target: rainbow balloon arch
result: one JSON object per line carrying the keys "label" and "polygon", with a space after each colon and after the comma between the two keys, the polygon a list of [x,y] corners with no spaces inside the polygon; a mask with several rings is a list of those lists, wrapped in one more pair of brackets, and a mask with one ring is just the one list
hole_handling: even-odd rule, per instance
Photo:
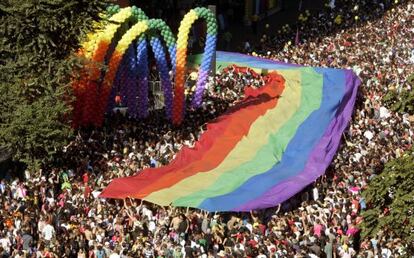
{"label": "rainbow balloon arch", "polygon": [[[187,49],[190,30],[194,22],[199,19],[205,20],[207,25],[207,33],[204,52],[200,67],[195,91],[192,97],[191,106],[197,109],[202,103],[204,91],[212,65],[217,41],[217,24],[215,16],[208,8],[199,7],[191,10],[186,14],[181,22],[176,40],[171,30],[162,19],[149,19],[142,10],[134,6],[123,8],[112,6],[107,9],[109,18],[102,30],[90,35],[88,40],[78,54],[90,61],[81,72],[79,77],[74,80],[72,85],[75,98],[73,116],[73,126],[78,127],[92,125],[98,127],[102,125],[106,111],[114,108],[114,100],[117,93],[115,89],[119,86],[120,94],[126,96],[125,101],[130,116],[134,118],[144,118],[148,116],[149,104],[148,93],[149,95],[148,40],[152,49],[160,79],[164,97],[165,110],[167,118],[177,125],[181,123],[184,117],[185,105],[185,79],[187,60]],[[174,88],[170,76],[171,70],[174,78]],[[105,72],[102,65],[108,65]],[[168,51],[168,58],[165,49]],[[161,38],[165,43],[165,48]]]}

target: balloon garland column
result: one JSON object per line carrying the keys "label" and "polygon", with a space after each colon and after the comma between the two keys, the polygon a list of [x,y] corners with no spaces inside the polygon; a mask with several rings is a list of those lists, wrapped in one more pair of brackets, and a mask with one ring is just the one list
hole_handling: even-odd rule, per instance
{"label": "balloon garland column", "polygon": [[128,49],[122,61],[118,70],[113,84],[113,88],[108,102],[107,109],[108,112],[111,112],[115,106],[115,97],[118,93],[121,96],[122,104],[128,107],[128,113],[134,118],[133,111],[137,109],[137,100],[136,102],[137,94],[137,79],[136,58],[135,51],[132,44]]}
{"label": "balloon garland column", "polygon": [[177,125],[182,122],[184,115],[185,102],[184,89],[187,60],[187,54],[188,38],[191,26],[193,25],[194,21],[200,18],[204,18],[207,23],[207,38],[203,57],[196,88],[196,93],[193,100],[193,106],[198,107],[201,103],[205,86],[207,79],[216,45],[217,35],[217,25],[215,17],[208,8],[195,8],[185,15],[180,25],[178,34],[177,43],[176,70],[175,79],[174,99],[173,118],[173,123]]}
{"label": "balloon garland column", "polygon": [[[136,102],[132,105],[132,109],[127,109],[130,115],[135,118],[143,118],[147,117],[148,113],[148,79],[149,75],[148,62],[148,53],[146,37],[142,34],[137,41],[135,61],[136,73],[138,81],[134,88],[134,94],[132,101]],[[137,22],[145,21],[149,19],[146,15],[141,9],[134,6],[133,9],[134,16]]]}
{"label": "balloon garland column", "polygon": [[217,34],[217,26],[216,19],[213,13],[209,9],[203,8],[197,8],[195,9],[199,17],[206,19],[207,25],[207,34],[204,52],[199,73],[198,80],[196,86],[196,91],[193,97],[192,102],[192,107],[196,108],[200,107],[203,97],[204,90],[206,85],[209,73],[210,72],[214,54],[216,50]]}
{"label": "balloon garland column", "polygon": [[184,88],[186,68],[187,58],[187,54],[188,36],[190,28],[194,21],[198,19],[198,15],[194,10],[190,10],[190,12],[186,14],[181,22],[178,33],[177,44],[176,68],[175,77],[174,100],[173,113],[173,124],[179,124],[182,122],[184,110],[185,101],[184,97]]}
{"label": "balloon garland column", "polygon": [[136,118],[138,113],[138,104],[137,106],[138,90],[137,86],[138,84],[138,66],[136,56],[136,52],[133,45],[131,45],[128,50],[127,57],[128,68],[129,66],[128,72],[126,76],[127,79],[124,86],[125,90],[124,90],[126,98],[126,104],[128,108],[128,112],[131,117]]}
{"label": "balloon garland column", "polygon": [[148,61],[147,63],[148,58],[147,43],[144,36],[141,36],[138,41],[137,50],[137,66],[139,67],[138,72],[138,79],[139,77],[138,86],[138,117],[143,118],[147,117],[148,113],[148,75],[149,77]]}

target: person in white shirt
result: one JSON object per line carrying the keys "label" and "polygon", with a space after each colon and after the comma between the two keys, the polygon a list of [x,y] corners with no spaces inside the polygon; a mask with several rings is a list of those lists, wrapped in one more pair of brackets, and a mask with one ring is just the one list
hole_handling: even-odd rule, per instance
{"label": "person in white shirt", "polygon": [[3,250],[7,252],[7,253],[11,253],[10,252],[11,243],[8,237],[6,236],[5,236],[1,238],[0,241],[0,245],[2,246]]}
{"label": "person in white shirt", "polygon": [[383,258],[390,258],[392,254],[391,250],[386,247],[383,247],[381,250],[381,254]]}
{"label": "person in white shirt", "polygon": [[318,189],[316,186],[314,189],[313,187],[312,195],[313,193],[313,198],[315,201],[319,200],[319,194]]}
{"label": "person in white shirt", "polygon": [[49,224],[46,224],[43,229],[42,231],[42,235],[43,237],[46,241],[50,241],[54,236],[55,234],[55,230],[53,226]]}
{"label": "person in white shirt", "polygon": [[120,256],[117,252],[113,252],[109,257],[110,258],[120,258]]}
{"label": "person in white shirt", "polygon": [[246,41],[244,45],[244,51],[246,52],[250,52],[251,50],[251,46],[249,42],[250,41]]}

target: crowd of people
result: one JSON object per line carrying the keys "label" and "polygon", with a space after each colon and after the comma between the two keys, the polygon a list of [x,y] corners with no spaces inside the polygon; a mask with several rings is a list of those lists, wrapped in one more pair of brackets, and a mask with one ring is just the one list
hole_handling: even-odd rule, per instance
{"label": "crowd of people", "polygon": [[[347,0],[327,9],[300,26],[300,44],[289,44],[292,34],[267,35],[255,51],[267,58],[307,65],[353,69],[362,80],[354,115],[337,155],[324,176],[289,200],[275,208],[247,213],[208,213],[198,210],[157,206],[134,199],[108,200],[98,198],[99,193],[114,178],[132,175],[146,168],[163,166],[169,163],[184,145],[191,147],[206,129],[206,124],[243,98],[244,86],[262,87],[266,78],[249,70],[242,71],[233,67],[210,78],[206,98],[201,109],[187,111],[187,118],[181,127],[174,127],[166,119],[162,110],[153,110],[147,120],[138,122],[120,114],[109,116],[104,127],[78,131],[75,139],[63,149],[56,161],[38,171],[27,171],[23,178],[5,178],[0,183],[0,218],[0,257],[87,257],[91,258],[144,257],[270,257],[397,257],[407,253],[407,248],[403,241],[385,229],[374,238],[360,239],[361,211],[367,209],[367,203],[360,193],[374,176],[380,172],[387,161],[400,156],[413,147],[413,116],[393,112],[383,104],[382,98],[389,91],[411,90],[411,86],[406,80],[414,71],[414,29],[414,4],[407,1],[389,7],[388,2]],[[341,23],[335,22],[337,15],[341,15]]]}

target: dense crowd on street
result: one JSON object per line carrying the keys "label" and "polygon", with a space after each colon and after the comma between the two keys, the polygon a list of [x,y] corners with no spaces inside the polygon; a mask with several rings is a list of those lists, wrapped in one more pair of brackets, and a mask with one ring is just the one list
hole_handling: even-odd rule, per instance
{"label": "dense crowd on street", "polygon": [[[275,208],[247,213],[208,213],[199,210],[156,206],[136,199],[110,200],[98,198],[99,193],[115,178],[133,175],[146,168],[159,167],[168,164],[183,146],[192,147],[206,129],[206,124],[220,115],[243,98],[243,89],[247,86],[259,88],[265,84],[265,77],[249,70],[241,71],[233,67],[210,78],[204,103],[201,109],[187,111],[185,120],[180,127],[171,126],[162,110],[153,110],[147,119],[138,122],[118,113],[108,117],[104,127],[79,130],[73,141],[61,151],[60,157],[48,167],[35,171],[26,171],[24,178],[19,179],[9,175],[0,182],[0,257],[75,257],[102,258],[133,257],[259,257],[345,257],[397,257],[406,253],[406,245],[385,228],[375,238],[361,239],[359,224],[362,219],[361,212],[368,208],[361,193],[389,160],[403,155],[413,147],[413,116],[393,112],[381,100],[388,91],[413,90],[406,80],[414,71],[414,4],[408,0],[390,7],[388,1],[366,1],[350,0],[338,2],[300,25],[300,37],[297,43],[292,32],[267,34],[259,46],[251,46],[250,51],[267,58],[305,65],[353,69],[362,81],[353,118],[344,134],[343,143],[326,174],[294,197]],[[190,77],[187,93],[191,94],[192,86]]]}

